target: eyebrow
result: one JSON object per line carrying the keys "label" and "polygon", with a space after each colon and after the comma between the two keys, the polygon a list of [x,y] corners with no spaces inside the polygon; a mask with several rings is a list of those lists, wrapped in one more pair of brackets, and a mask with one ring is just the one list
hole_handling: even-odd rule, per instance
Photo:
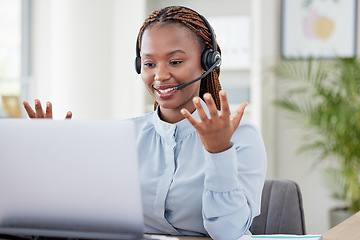
{"label": "eyebrow", "polygon": [[[167,54],[168,56],[172,55],[176,53],[180,53],[187,54],[182,50],[175,50],[173,51],[172,51]],[[152,54],[144,53],[143,56],[152,56]]]}

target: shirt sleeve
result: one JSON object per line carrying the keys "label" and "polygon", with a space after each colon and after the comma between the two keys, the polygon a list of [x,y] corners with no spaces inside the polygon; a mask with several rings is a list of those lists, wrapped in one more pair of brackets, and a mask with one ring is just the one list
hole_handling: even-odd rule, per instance
{"label": "shirt sleeve", "polygon": [[242,123],[235,132],[231,140],[231,148],[221,153],[211,154],[205,150],[205,174],[203,198],[203,207],[202,211],[205,228],[212,239],[234,240],[240,237],[247,232],[251,225],[253,218],[260,214],[261,196],[266,174],[267,162],[265,147],[261,135],[254,125],[247,123]]}

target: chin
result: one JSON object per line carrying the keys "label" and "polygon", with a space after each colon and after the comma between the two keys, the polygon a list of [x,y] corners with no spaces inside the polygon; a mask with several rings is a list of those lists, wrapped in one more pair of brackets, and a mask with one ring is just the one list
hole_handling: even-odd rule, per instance
{"label": "chin", "polygon": [[173,101],[166,100],[168,101],[161,100],[157,100],[158,103],[161,108],[166,109],[177,109],[181,107],[181,103],[180,105],[179,102]]}
{"label": "chin", "polygon": [[176,107],[176,105],[175,104],[171,104],[167,102],[157,101],[160,107],[164,109],[175,109]]}

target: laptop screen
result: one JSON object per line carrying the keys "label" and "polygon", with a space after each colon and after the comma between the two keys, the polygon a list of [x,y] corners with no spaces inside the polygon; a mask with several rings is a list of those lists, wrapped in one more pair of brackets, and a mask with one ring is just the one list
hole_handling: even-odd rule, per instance
{"label": "laptop screen", "polygon": [[0,234],[43,235],[59,237],[90,238],[119,238],[124,235],[126,239],[136,238],[143,235],[143,221],[134,124],[130,121],[120,120],[41,120],[7,119],[0,122]]}

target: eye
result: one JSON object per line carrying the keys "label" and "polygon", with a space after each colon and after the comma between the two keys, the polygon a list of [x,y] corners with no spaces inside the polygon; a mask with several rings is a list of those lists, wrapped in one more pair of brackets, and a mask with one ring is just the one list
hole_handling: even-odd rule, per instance
{"label": "eye", "polygon": [[144,62],[144,66],[148,68],[151,68],[155,66],[155,64],[151,62]]}
{"label": "eye", "polygon": [[172,60],[171,62],[170,60],[170,65],[178,65],[182,63],[184,61],[180,60]]}

